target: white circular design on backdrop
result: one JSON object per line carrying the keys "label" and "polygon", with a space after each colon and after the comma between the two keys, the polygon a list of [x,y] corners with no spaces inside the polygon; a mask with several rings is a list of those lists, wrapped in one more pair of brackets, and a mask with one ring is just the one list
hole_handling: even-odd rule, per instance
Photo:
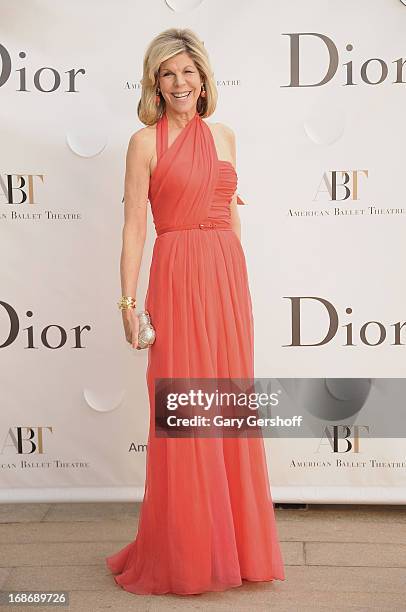
{"label": "white circular design on backdrop", "polygon": [[107,146],[107,134],[105,126],[109,125],[108,114],[104,109],[103,103],[93,97],[81,101],[80,108],[73,110],[70,114],[66,124],[66,143],[73,153],[81,157],[88,158],[99,155]]}
{"label": "white circular design on backdrop", "polygon": [[175,12],[179,12],[196,9],[204,0],[165,0],[168,7]]}
{"label": "white circular design on backdrop", "polygon": [[106,385],[99,384],[97,389],[88,387],[83,389],[83,395],[85,400],[89,407],[98,412],[109,412],[114,410],[122,403],[125,396],[125,389],[113,389]]}
{"label": "white circular design on backdrop", "polygon": [[334,108],[329,104],[324,105],[318,105],[314,107],[305,120],[303,126],[306,134],[310,140],[319,145],[328,145],[332,144],[340,139],[345,132],[346,121],[344,113]]}
{"label": "white circular design on backdrop", "polygon": [[76,129],[72,127],[66,132],[66,143],[73,153],[81,157],[90,158],[98,155],[106,148],[107,142],[106,136],[100,128],[100,125],[91,125],[88,120],[82,124],[76,125]]}
{"label": "white circular design on backdrop", "polygon": [[372,383],[371,379],[361,378],[352,379],[340,378],[326,378],[325,383],[326,383],[326,387],[331,397],[339,401],[346,402],[353,402],[360,407],[363,406],[370,393]]}

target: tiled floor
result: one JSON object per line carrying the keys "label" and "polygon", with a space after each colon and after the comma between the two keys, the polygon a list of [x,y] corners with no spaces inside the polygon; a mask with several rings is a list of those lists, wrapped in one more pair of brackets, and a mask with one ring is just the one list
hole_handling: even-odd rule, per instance
{"label": "tiled floor", "polygon": [[[114,581],[104,562],[105,558],[133,539],[136,533],[139,504],[117,503],[63,503],[59,504],[0,504],[0,585],[2,590],[64,590],[70,592],[70,605],[60,610],[91,612],[109,610],[113,612],[136,611],[144,612],[209,610],[215,612],[259,612],[263,610],[293,612],[335,611],[406,611],[406,506],[311,506],[306,509],[276,509],[276,515],[286,570],[286,581],[270,583],[245,583],[240,587],[223,592],[189,596],[166,595],[142,596],[124,592]],[[1,609],[27,612],[31,610],[42,611],[59,609],[54,607],[15,606]]]}

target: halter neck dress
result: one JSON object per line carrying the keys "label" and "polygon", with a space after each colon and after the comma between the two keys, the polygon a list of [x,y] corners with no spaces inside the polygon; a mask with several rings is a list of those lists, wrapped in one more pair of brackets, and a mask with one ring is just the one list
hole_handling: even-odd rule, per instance
{"label": "halter neck dress", "polygon": [[163,115],[156,124],[157,165],[150,178],[149,197],[157,237],[154,244],[145,307],[156,330],[156,341],[148,350],[147,381],[150,405],[150,417],[146,464],[145,490],[135,539],[106,560],[116,582],[127,591],[140,594],[190,594],[223,590],[241,585],[243,580],[258,581],[285,580],[284,567],[277,533],[263,441],[261,437],[168,438],[155,436],[155,409],[154,382],[156,378],[186,377],[205,378],[249,378],[254,376],[254,325],[245,256],[240,241],[231,226],[230,202],[237,188],[237,174],[231,162],[219,160],[210,128],[197,112],[168,148],[168,115]]}

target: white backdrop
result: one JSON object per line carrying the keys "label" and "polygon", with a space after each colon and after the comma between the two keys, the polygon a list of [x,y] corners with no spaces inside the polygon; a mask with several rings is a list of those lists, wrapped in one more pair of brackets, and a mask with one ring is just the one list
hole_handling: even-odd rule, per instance
{"label": "white backdrop", "polygon": [[[143,53],[151,38],[168,27],[191,27],[201,36],[209,52],[220,92],[216,114],[208,120],[226,123],[236,131],[239,193],[247,205],[239,207],[254,309],[256,376],[279,378],[349,379],[370,379],[370,397],[391,398],[390,381],[380,386],[379,379],[405,376],[405,329],[396,343],[394,324],[405,319],[405,212],[402,167],[406,125],[404,120],[406,7],[400,0],[282,1],[153,0],[147,4],[138,0],[101,1],[0,0],[1,39],[0,113],[1,131],[0,217],[1,221],[0,364],[1,403],[0,430],[0,480],[2,501],[115,500],[142,499],[149,414],[145,376],[147,351],[133,351],[125,342],[117,300],[120,295],[119,263],[123,214],[122,202],[126,149],[130,135],[142,126],[137,116]],[[406,502],[404,439],[363,439],[359,453],[336,451],[316,439],[266,439],[273,501]],[[330,341],[318,346],[292,346],[292,298],[310,297],[327,300],[337,312],[340,327]],[[309,345],[321,342],[328,331],[326,308],[317,299],[301,301],[301,343]],[[149,210],[149,230],[137,294],[140,307],[145,297],[155,231]],[[336,465],[342,459],[367,462],[360,467]],[[346,324],[353,323],[353,346],[347,346]],[[368,321],[378,322],[366,326],[364,343],[358,330]],[[384,467],[371,467],[371,457],[383,460]],[[385,401],[385,410],[390,416],[391,402]],[[377,344],[383,327],[387,337]]]}

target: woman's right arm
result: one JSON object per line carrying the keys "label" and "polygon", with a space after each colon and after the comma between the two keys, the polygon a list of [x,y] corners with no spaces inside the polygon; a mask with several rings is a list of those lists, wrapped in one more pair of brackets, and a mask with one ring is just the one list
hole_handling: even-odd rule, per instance
{"label": "woman's right arm", "polygon": [[[121,289],[123,295],[137,298],[136,292],[146,235],[147,225],[147,212],[149,181],[150,180],[151,136],[147,128],[143,128],[131,135],[126,156],[126,163],[124,193],[124,223],[122,233],[122,247],[120,263]],[[135,314],[135,309],[122,309],[124,327],[127,341],[133,344],[133,348],[137,348],[138,332],[138,318]]]}

